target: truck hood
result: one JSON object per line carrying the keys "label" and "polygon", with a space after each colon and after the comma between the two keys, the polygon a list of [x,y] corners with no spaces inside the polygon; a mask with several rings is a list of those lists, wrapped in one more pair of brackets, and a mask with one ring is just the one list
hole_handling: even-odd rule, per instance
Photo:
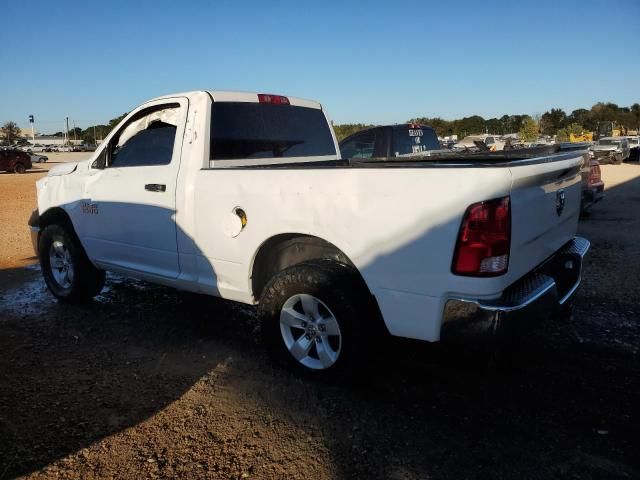
{"label": "truck hood", "polygon": [[48,175],[49,177],[66,175],[72,173],[77,169],[78,163],[76,162],[69,162],[55,167],[48,171]]}

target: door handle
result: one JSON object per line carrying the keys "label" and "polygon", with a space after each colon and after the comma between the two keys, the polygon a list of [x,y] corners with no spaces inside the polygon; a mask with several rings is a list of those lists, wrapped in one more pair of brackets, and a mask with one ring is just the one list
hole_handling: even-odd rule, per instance
{"label": "door handle", "polygon": [[166,190],[166,185],[164,184],[146,184],[145,186],[145,190],[153,192],[165,192]]}

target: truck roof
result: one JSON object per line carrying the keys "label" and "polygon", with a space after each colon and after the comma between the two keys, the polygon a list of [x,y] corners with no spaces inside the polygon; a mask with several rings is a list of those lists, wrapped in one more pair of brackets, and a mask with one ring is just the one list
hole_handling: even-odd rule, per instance
{"label": "truck roof", "polygon": [[[191,91],[160,96],[147,101],[153,101],[178,97],[189,97],[204,93],[210,95],[215,102],[242,102],[259,103],[258,94],[282,95],[281,94],[272,94],[268,92],[249,92],[235,91],[213,90],[200,91]],[[315,101],[286,95],[283,95],[288,99],[290,104],[294,106],[298,106],[310,108],[322,109],[321,103]]]}

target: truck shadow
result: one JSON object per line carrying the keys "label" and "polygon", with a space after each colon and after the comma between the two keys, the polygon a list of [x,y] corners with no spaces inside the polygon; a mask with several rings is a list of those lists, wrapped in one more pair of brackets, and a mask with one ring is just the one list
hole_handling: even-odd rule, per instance
{"label": "truck shadow", "polygon": [[[229,302],[110,276],[107,290],[96,302],[83,306],[59,305],[45,294],[36,272],[22,284],[22,294],[2,292],[18,308],[0,313],[0,368],[3,373],[0,400],[0,471],[7,479],[39,470],[70,455],[77,459],[70,466],[82,473],[92,457],[117,449],[119,441],[109,438],[126,430],[129,455],[142,471],[147,460],[162,451],[164,468],[178,464],[181,454],[174,444],[215,462],[231,459],[247,468],[253,462],[267,463],[271,451],[307,453],[309,457],[327,449],[339,477],[402,478],[458,478],[474,472],[488,477],[535,471],[541,459],[548,464],[543,472],[600,473],[604,476],[634,474],[631,446],[640,431],[628,415],[633,411],[640,373],[637,356],[623,350],[579,343],[550,320],[540,324],[543,332],[497,354],[480,348],[441,347],[397,340],[386,346],[384,364],[372,365],[365,377],[335,386],[302,379],[270,363],[256,336],[253,310]],[[265,435],[271,445],[256,444],[260,459],[243,457],[243,444],[256,441],[255,432]],[[294,459],[285,467],[292,473],[302,467],[305,459]],[[210,443],[212,434],[221,442],[231,442],[231,451],[220,450],[218,443]],[[226,399],[215,392],[233,390]],[[607,458],[612,464],[600,465],[598,458]],[[309,446],[308,437],[321,444]],[[610,432],[604,440],[598,431]],[[289,439],[293,431],[301,438]],[[578,326],[576,319],[566,329]]]}
{"label": "truck shadow", "polygon": [[[597,312],[587,306],[596,296],[581,290],[577,312],[567,323],[542,318],[536,332],[504,348],[449,347],[398,340],[390,341],[381,354],[384,359],[356,381],[333,386],[301,379],[270,363],[260,344],[253,308],[110,275],[105,292],[95,301],[81,306],[59,305],[44,288],[37,269],[0,270],[0,479],[20,476],[48,467],[64,474],[64,458],[75,457],[70,467],[89,476],[93,458],[115,456],[138,467],[140,477],[152,464],[156,475],[172,476],[185,451],[199,462],[209,461],[210,476],[237,476],[254,464],[279,465],[280,472],[299,474],[313,455],[333,464],[335,477],[404,478],[445,478],[539,476],[631,477],[638,473],[638,463],[631,451],[639,432],[635,415],[640,367],[634,346],[603,342]],[[637,300],[622,300],[606,309],[625,319],[639,308]],[[638,190],[637,180],[608,191],[607,201]],[[378,259],[387,265],[416,247],[413,242]],[[287,450],[285,465],[274,460],[275,452]],[[637,319],[624,330],[632,337],[638,333]],[[255,477],[267,477],[267,471],[255,466]],[[230,460],[234,467],[215,467]],[[593,237],[594,250],[603,246]],[[255,446],[247,455],[247,442]]]}

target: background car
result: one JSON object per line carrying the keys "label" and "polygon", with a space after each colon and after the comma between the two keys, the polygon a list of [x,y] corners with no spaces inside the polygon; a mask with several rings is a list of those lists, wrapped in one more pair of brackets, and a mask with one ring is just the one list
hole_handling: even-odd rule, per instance
{"label": "background car", "polygon": [[31,145],[33,146],[29,146],[29,150],[31,153],[38,152],[43,152],[44,148],[44,146],[40,145]]}
{"label": "background car", "polygon": [[626,138],[629,144],[630,151],[628,161],[640,161],[640,136],[630,136]]}
{"label": "background car", "polygon": [[423,154],[435,151],[439,151],[441,147],[434,129],[430,127],[417,124],[397,124],[399,125],[378,126],[359,131],[343,139],[339,145],[342,158],[347,159],[351,158],[362,159],[377,157],[400,157]]}
{"label": "background car", "polygon": [[600,164],[607,163],[620,164],[629,158],[630,153],[628,140],[623,137],[604,137],[599,140],[597,144],[591,146],[590,149],[593,153],[593,157],[598,160]]}
{"label": "background car", "polygon": [[40,154],[30,153],[30,155],[32,163],[44,163],[48,161],[48,157],[44,155]]}
{"label": "background car", "polygon": [[0,151],[0,171],[12,172],[21,174],[32,168],[31,156],[25,152],[14,149],[4,149]]}

